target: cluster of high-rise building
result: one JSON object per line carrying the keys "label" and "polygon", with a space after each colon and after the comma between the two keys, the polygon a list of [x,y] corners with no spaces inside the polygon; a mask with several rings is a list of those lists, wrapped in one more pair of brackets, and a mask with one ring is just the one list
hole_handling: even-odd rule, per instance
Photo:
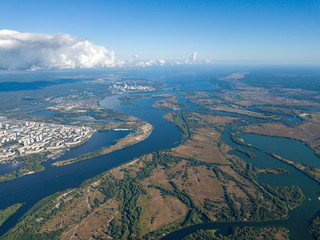
{"label": "cluster of high-rise building", "polygon": [[155,87],[148,85],[144,85],[134,83],[136,82],[131,82],[131,81],[129,82],[114,82],[109,88],[110,91],[115,94],[130,92],[144,92],[155,91],[156,89]]}
{"label": "cluster of high-rise building", "polygon": [[37,153],[47,150],[53,150],[71,147],[80,143],[86,139],[90,134],[92,130],[91,128],[82,126],[83,127],[77,126],[64,125],[36,122],[32,122],[16,120],[2,120],[0,123],[0,162],[12,159],[17,156],[20,156],[28,154]]}

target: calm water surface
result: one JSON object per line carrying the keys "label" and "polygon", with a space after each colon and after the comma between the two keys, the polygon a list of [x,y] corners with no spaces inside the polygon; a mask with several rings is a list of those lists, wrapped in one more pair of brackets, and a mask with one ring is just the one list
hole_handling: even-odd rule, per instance
{"label": "calm water surface", "polygon": [[[25,203],[21,209],[4,223],[0,229],[0,234],[4,234],[9,229],[15,225],[20,217],[41,199],[54,193],[68,189],[77,187],[85,180],[95,176],[105,171],[129,161],[144,154],[149,153],[176,146],[181,140],[181,135],[178,129],[163,118],[163,115],[168,111],[152,108],[151,106],[157,99],[139,99],[134,102],[140,106],[118,106],[120,96],[108,97],[101,101],[101,105],[111,109],[124,111],[137,117],[141,117],[153,124],[154,130],[149,138],[130,147],[123,149],[101,156],[62,167],[54,167],[50,165],[55,161],[53,159],[49,160],[42,165],[46,166],[44,171],[19,178],[0,184],[0,191],[1,195],[0,202],[0,210],[19,202]],[[95,148],[95,145],[107,145],[115,139],[124,136],[125,132],[110,131],[105,133],[97,133],[92,140],[93,145],[90,145],[90,141],[74,150],[67,151],[59,160],[67,158],[67,155],[74,156],[84,151],[88,151],[87,147],[91,147]],[[110,139],[106,141],[106,138]]]}
{"label": "calm water surface", "polygon": [[[83,181],[107,170],[120,165],[144,154],[176,146],[181,140],[181,136],[177,128],[165,120],[163,116],[167,111],[150,107],[157,99],[138,99],[133,101],[137,106],[119,104],[119,98],[126,95],[109,96],[99,103],[106,108],[118,110],[145,120],[153,124],[154,130],[149,138],[135,145],[112,153],[58,168],[50,165],[56,160],[52,159],[44,163],[45,170],[41,172],[0,184],[0,210],[18,202],[26,204],[0,228],[1,235],[17,223],[18,219],[38,201],[56,192],[79,186]],[[294,161],[298,161],[315,166],[319,166],[319,160],[309,148],[300,142],[288,139],[276,138],[250,134],[241,135],[245,141],[260,148],[261,150],[239,146],[231,141],[227,131],[222,135],[227,144],[251,151],[257,155],[257,159],[251,159],[239,153],[234,153],[257,168],[284,168],[291,174],[287,175],[261,175],[257,178],[259,182],[278,186],[299,185],[307,198],[301,206],[290,212],[290,220],[280,221],[273,221],[261,223],[210,223],[193,226],[173,233],[165,237],[169,239],[178,239],[187,234],[198,229],[207,229],[218,228],[223,233],[229,233],[232,226],[283,226],[290,229],[290,239],[310,239],[308,231],[308,224],[316,212],[320,210],[320,202],[317,197],[320,190],[319,184],[292,167],[266,154],[270,151]],[[155,72],[148,74],[156,80],[171,83],[170,87],[182,88],[186,90],[197,89],[213,89],[216,88],[208,83],[208,78],[212,77],[212,72],[208,71],[200,75],[190,72],[178,73],[171,74]],[[95,144],[88,142],[77,149],[71,150],[60,156],[60,160],[94,149],[94,145],[110,145],[114,139],[122,137],[124,132],[111,132],[97,133],[92,140]],[[52,117],[55,112],[51,110],[37,111],[37,115]],[[193,110],[197,109],[196,105],[189,104],[182,98],[183,92],[180,92],[179,98]],[[293,147],[295,152],[290,151]],[[2,169],[0,165],[0,174]],[[3,171],[6,171],[4,166]]]}
{"label": "calm water surface", "polygon": [[278,175],[262,174],[258,176],[258,182],[275,186],[287,186],[296,185],[300,187],[304,194],[306,199],[301,206],[289,212],[289,220],[248,223],[209,223],[201,224],[186,228],[167,235],[164,239],[179,239],[199,229],[219,229],[219,233],[226,234],[231,233],[231,229],[236,226],[240,227],[247,226],[255,227],[276,226],[280,226],[288,228],[290,232],[290,240],[312,239],[309,233],[309,223],[317,212],[320,211],[320,202],[318,198],[320,193],[320,185],[315,181],[288,164],[282,162],[267,154],[267,152],[273,152],[281,156],[291,160],[320,167],[320,159],[315,155],[314,151],[300,141],[286,138],[272,137],[253,134],[241,134],[240,137],[246,142],[261,149],[261,150],[256,149],[239,145],[233,142],[230,137],[227,130],[223,134],[223,138],[226,143],[231,146],[241,148],[245,150],[253,152],[257,157],[252,159],[238,152],[232,152],[247,162],[258,168],[283,168],[287,170],[289,174]]}

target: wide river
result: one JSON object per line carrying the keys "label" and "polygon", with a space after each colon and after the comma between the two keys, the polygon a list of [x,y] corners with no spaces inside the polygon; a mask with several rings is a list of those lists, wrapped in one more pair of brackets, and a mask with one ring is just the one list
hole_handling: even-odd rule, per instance
{"label": "wide river", "polygon": [[4,234],[7,230],[15,225],[21,216],[41,199],[59,191],[63,191],[69,188],[73,188],[77,187],[85,180],[140,156],[144,154],[154,152],[163,149],[170,148],[180,143],[181,139],[181,135],[177,128],[162,117],[167,111],[157,109],[150,107],[157,99],[139,99],[134,102],[140,106],[125,106],[119,105],[119,96],[108,97],[101,101],[101,105],[113,109],[117,109],[145,120],[153,124],[154,130],[150,136],[146,140],[127,148],[116,151],[112,153],[62,167],[54,167],[50,165],[55,161],[65,159],[68,157],[74,157],[88,151],[93,151],[98,146],[106,146],[111,145],[114,140],[125,136],[126,132],[117,131],[119,132],[112,131],[94,134],[92,138],[85,144],[75,149],[71,149],[57,159],[51,159],[44,163],[45,170],[41,172],[24,176],[4,183],[0,183],[0,210],[16,203],[24,203],[22,208],[5,222],[0,229],[0,235]]}
{"label": "wide river", "polygon": [[[29,175],[0,184],[0,210],[16,203],[25,203],[21,209],[4,223],[0,230],[0,236],[16,224],[21,217],[35,204],[41,199],[59,191],[77,187],[85,180],[112,168],[120,165],[144,154],[173,147],[181,142],[181,135],[177,128],[162,117],[167,111],[150,107],[157,99],[138,99],[133,102],[139,106],[125,105],[120,105],[119,100],[120,95],[104,98],[100,103],[104,107],[121,111],[147,121],[153,124],[154,130],[149,138],[130,147],[105,155],[62,167],[54,167],[50,165],[57,160],[51,159],[44,163],[45,171]],[[301,206],[290,212],[290,219],[282,221],[272,221],[260,223],[210,223],[193,226],[167,235],[165,239],[177,239],[197,229],[219,229],[223,233],[229,233],[231,227],[238,226],[284,226],[290,230],[290,239],[311,239],[308,230],[308,225],[314,214],[320,210],[320,203],[318,196],[320,185],[294,168],[271,157],[265,153],[270,151],[294,161],[298,161],[315,166],[320,167],[320,161],[313,151],[301,142],[289,139],[262,136],[251,134],[244,134],[240,136],[247,142],[257,146],[260,150],[237,145],[231,140],[227,131],[222,135],[227,144],[253,152],[258,158],[251,159],[239,153],[234,153],[257,168],[284,168],[291,174],[287,175],[261,175],[257,178],[259,182],[278,186],[299,185],[307,198]],[[76,156],[86,151],[95,149],[95,145],[104,146],[111,145],[114,139],[122,137],[128,133],[112,131],[108,132],[95,134],[90,141],[83,145],[66,153],[61,159],[72,156]],[[190,104],[192,111],[197,107]],[[296,152],[291,151],[292,145]],[[179,99],[184,100],[180,95]]]}

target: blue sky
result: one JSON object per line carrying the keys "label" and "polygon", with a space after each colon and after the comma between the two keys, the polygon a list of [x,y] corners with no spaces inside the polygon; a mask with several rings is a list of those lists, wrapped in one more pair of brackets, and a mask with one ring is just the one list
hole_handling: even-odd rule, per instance
{"label": "blue sky", "polygon": [[142,59],[184,59],[194,52],[198,52],[198,58],[214,60],[216,62],[235,63],[303,63],[320,64],[320,0],[289,0],[283,1],[268,0],[246,0],[231,1],[225,0],[198,1],[188,0],[181,1],[175,0],[140,1],[104,0],[67,0],[43,1],[30,0],[26,1],[16,0],[1,0],[0,11],[0,28],[33,33],[67,33],[78,37],[87,39],[114,51],[121,58],[128,58],[137,53]]}

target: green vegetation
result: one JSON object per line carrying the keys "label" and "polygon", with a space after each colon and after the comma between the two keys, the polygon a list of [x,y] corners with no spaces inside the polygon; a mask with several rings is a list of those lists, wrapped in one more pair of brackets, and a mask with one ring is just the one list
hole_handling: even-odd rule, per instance
{"label": "green vegetation", "polygon": [[0,208],[0,227],[2,226],[5,221],[15,213],[21,208],[23,204],[19,203],[18,203],[16,204],[15,204],[6,208],[7,209],[1,210]]}
{"label": "green vegetation", "polygon": [[243,141],[243,139],[239,137],[239,132],[237,131],[232,131],[229,133],[232,140],[234,142],[239,145],[247,146],[248,147],[252,147],[252,145],[247,143]]}
{"label": "green vegetation", "polygon": [[291,210],[301,205],[305,198],[303,193],[300,187],[293,185],[295,186],[288,186],[282,187],[276,186],[264,185],[264,187],[267,191],[273,195],[278,197],[281,200],[287,203],[289,209]]}
{"label": "green vegetation", "polygon": [[31,173],[38,172],[39,172],[45,169],[44,168],[41,164],[42,162],[46,161],[49,154],[49,152],[41,152],[43,153],[39,153],[22,156],[17,157],[13,160],[11,161],[19,162],[23,162],[23,167],[20,168],[20,169],[10,173],[0,176],[0,182],[3,182],[11,180]]}
{"label": "green vegetation", "polygon": [[199,229],[201,230],[198,230],[182,238],[182,240],[207,240],[216,239],[215,235],[211,231],[205,230]]}
{"label": "green vegetation", "polygon": [[290,165],[294,167],[317,182],[320,183],[320,168],[314,167],[309,166],[304,164],[286,159],[273,153],[269,152],[266,153],[270,155],[277,159]]}
{"label": "green vegetation", "polygon": [[83,154],[80,155],[74,158],[66,160],[60,161],[58,161],[52,164],[52,165],[57,166],[61,166],[78,162],[93,158],[100,156],[107,153],[107,152],[109,153],[110,146],[105,146],[107,147],[102,147],[99,149],[95,151]]}
{"label": "green vegetation", "polygon": [[250,158],[256,158],[256,155],[253,153],[249,151],[243,150],[245,149],[237,148],[235,150],[249,157]]}
{"label": "green vegetation", "polygon": [[131,96],[121,97],[120,100],[120,104],[125,105],[127,105],[138,106],[130,101],[140,98],[144,98],[143,97],[142,95],[138,96],[140,95],[134,95],[136,96]]}
{"label": "green vegetation", "polygon": [[[28,240],[36,239],[45,240],[53,240],[57,239],[60,234],[61,236],[61,231],[55,231],[48,233],[35,233],[33,229],[41,225],[41,222],[37,215],[41,215],[43,221],[50,219],[51,214],[46,214],[51,210],[46,205],[55,199],[60,193],[56,193],[40,201],[27,212],[24,216],[24,220],[22,222],[24,226],[19,228],[15,233],[10,231],[3,235],[0,239],[17,240],[15,239]],[[34,213],[38,210],[37,214]],[[29,227],[25,226],[29,225]]]}
{"label": "green vegetation", "polygon": [[215,230],[205,230],[201,229],[194,232],[182,238],[182,240],[213,240],[211,239],[220,240],[254,240],[259,239],[278,240],[280,239],[285,240],[289,239],[288,236],[288,230],[281,227],[266,227],[262,228],[258,227],[259,228],[251,227],[234,227],[231,234],[227,236],[224,236],[220,234],[214,234]]}
{"label": "green vegetation", "polygon": [[287,240],[289,239],[288,235],[288,230],[285,229],[281,227],[271,227],[263,228],[245,227],[241,228],[239,227],[234,227],[231,235],[225,236],[227,237],[222,236],[216,239],[227,240],[235,240],[233,239],[242,240],[254,240],[259,239],[278,240],[280,239]]}
{"label": "green vegetation", "polygon": [[119,112],[114,110],[108,109],[87,109],[85,113],[81,112],[59,111],[59,112],[55,114],[55,117],[58,117],[68,121],[72,122],[75,120],[71,118],[73,118],[86,115],[86,116],[90,116],[97,120],[104,120],[113,119],[122,120],[124,121],[128,119],[128,115],[124,113]]}
{"label": "green vegetation", "polygon": [[[84,112],[74,111],[60,111],[56,113],[54,117],[49,118],[41,116],[26,115],[29,111],[14,112],[11,117],[14,117],[22,120],[44,122],[66,125],[85,125],[103,131],[107,131],[113,128],[119,128],[136,130],[144,123],[140,120],[123,113],[107,109],[89,109]],[[16,157],[8,162],[23,162],[23,167],[16,171],[0,176],[0,182],[5,182],[24,175],[45,170],[41,163],[47,160],[49,155],[53,153],[48,151],[39,153]],[[104,147],[94,152],[84,154],[70,161],[71,163],[84,160],[105,154],[109,149],[109,147]],[[92,121],[94,122],[75,120],[72,118],[84,115],[91,116],[98,120],[116,119],[121,121],[114,122]],[[84,141],[73,147],[76,147],[86,142]],[[128,146],[126,145],[121,147]]]}
{"label": "green vegetation", "polygon": [[189,127],[183,116],[183,113],[177,112],[174,118],[174,123],[179,129],[183,137],[183,141],[186,141],[190,136],[190,132]]}
{"label": "green vegetation", "polygon": [[130,177],[127,177],[114,186],[111,185],[106,188],[104,187],[100,190],[107,196],[111,197],[116,196],[118,201],[122,203],[119,210],[122,214],[121,225],[117,224],[116,220],[111,220],[109,228],[110,234],[113,238],[118,239],[134,239],[140,235],[139,220],[141,212],[141,208],[137,206],[137,202],[140,196],[145,194],[145,191],[142,187],[137,180]]}
{"label": "green vegetation", "polygon": [[289,173],[286,169],[282,168],[268,168],[266,169],[258,169],[259,174],[270,174],[274,175],[289,174]]}
{"label": "green vegetation", "polygon": [[317,215],[312,221],[309,227],[311,235],[312,235],[313,239],[318,240],[320,239],[320,214],[318,213]]}

